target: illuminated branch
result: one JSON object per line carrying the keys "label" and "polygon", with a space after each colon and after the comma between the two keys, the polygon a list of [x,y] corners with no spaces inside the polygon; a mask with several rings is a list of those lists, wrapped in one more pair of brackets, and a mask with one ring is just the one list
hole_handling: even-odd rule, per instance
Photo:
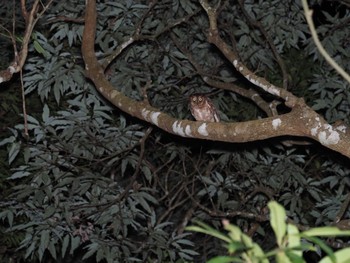
{"label": "illuminated branch", "polygon": [[[85,67],[87,76],[94,84],[96,88],[104,97],[121,110],[135,117],[150,123],[170,133],[189,138],[195,138],[218,141],[233,142],[247,142],[288,135],[292,136],[307,137],[317,141],[326,147],[334,150],[350,158],[350,134],[345,126],[331,126],[319,115],[304,103],[303,100],[299,99],[283,89],[272,87],[273,90],[280,93],[289,102],[293,101],[293,106],[290,112],[276,117],[272,117],[237,123],[227,123],[223,122],[215,123],[208,123],[199,121],[179,120],[149,105],[146,100],[140,101],[136,101],[126,96],[115,88],[106,78],[104,74],[104,68],[97,60],[94,49],[95,45],[96,23],[97,16],[96,11],[96,0],[88,0],[87,3],[85,17],[85,24],[82,43],[82,52],[85,63]],[[225,51],[225,55],[232,53]],[[212,21],[214,17],[211,15],[210,20]],[[291,100],[287,97],[290,94]],[[215,21],[211,26],[215,25]]]}
{"label": "illuminated branch", "polygon": [[[18,53],[15,46],[14,49],[14,59],[7,69],[0,71],[0,83],[10,80],[12,78],[13,74],[17,73],[22,70],[24,64],[26,60],[28,52],[28,47],[33,30],[35,26],[38,21],[46,11],[53,1],[54,0],[50,0],[47,4],[42,6],[41,12],[38,12],[39,7],[39,3],[42,4],[41,0],[36,0],[33,4],[32,9],[28,12],[25,6],[27,1],[21,0],[21,11],[26,23],[26,29],[24,34],[21,51]],[[11,38],[15,38],[12,35]]]}

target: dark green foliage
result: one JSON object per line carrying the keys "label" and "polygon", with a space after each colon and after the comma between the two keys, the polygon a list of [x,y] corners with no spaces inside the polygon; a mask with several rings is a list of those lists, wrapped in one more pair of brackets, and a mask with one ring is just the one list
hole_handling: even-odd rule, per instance
{"label": "dark green foliage", "polygon": [[[33,40],[45,51],[41,54],[31,45],[24,71],[24,83],[28,101],[29,138],[24,138],[22,120],[19,115],[21,105],[12,109],[12,119],[6,121],[8,134],[2,138],[0,145],[8,148],[7,161],[12,165],[1,163],[1,188],[8,188],[2,194],[0,217],[2,223],[0,245],[10,251],[18,250],[17,257],[26,257],[26,262],[126,262],[176,262],[196,260],[200,262],[226,251],[218,242],[208,237],[183,231],[186,220],[200,219],[220,228],[221,218],[227,218],[244,229],[248,229],[255,216],[264,215],[264,208],[271,199],[277,200],[287,209],[287,215],[297,223],[307,226],[327,225],[333,222],[349,190],[350,167],[346,161],[316,145],[284,147],[279,138],[269,141],[238,145],[184,139],[169,135],[155,128],[150,132],[148,124],[124,115],[105,101],[85,78],[83,60],[80,53],[83,24],[54,19],[56,15],[80,18],[84,12],[84,1],[56,1],[38,25]],[[217,50],[206,42],[208,20],[197,1],[160,1],[151,12],[147,13],[149,1],[98,1],[98,23],[95,49],[102,64],[111,52],[134,34],[136,28],[140,25],[141,39],[123,51],[106,70],[106,75],[116,88],[135,100],[143,99],[142,89],[150,79],[152,84],[146,91],[151,104],[181,119],[190,118],[187,101],[189,95],[196,92],[214,92],[213,97],[226,121],[242,121],[265,117],[251,102],[226,91],[214,90],[203,82],[201,74],[192,64],[197,63],[205,73],[225,82],[236,82],[250,88]],[[263,25],[289,69],[291,91],[305,98],[310,105],[321,111],[330,122],[338,120],[349,122],[350,109],[349,86],[327,65],[316,51],[308,31],[299,1],[244,1],[246,11]],[[280,70],[261,32],[248,24],[235,0],[222,9],[219,21],[222,36],[237,49],[244,63],[276,84],[283,83]],[[328,24],[318,26],[326,47],[344,68],[349,68],[349,45],[345,45],[350,28],[340,26],[342,21],[350,18],[348,13],[339,22],[336,15],[326,15]],[[261,222],[254,237],[264,246],[271,247],[271,231]],[[3,93],[7,100],[1,99],[1,111],[9,110],[10,104],[17,97]],[[4,259],[12,258],[13,254],[6,252]],[[175,24],[186,15],[189,20]],[[236,211],[244,212],[244,216],[236,217]]]}

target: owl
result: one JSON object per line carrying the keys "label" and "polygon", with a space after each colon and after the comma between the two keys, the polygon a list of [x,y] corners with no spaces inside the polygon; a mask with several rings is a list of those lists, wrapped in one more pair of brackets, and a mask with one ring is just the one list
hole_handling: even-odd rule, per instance
{"label": "owl", "polygon": [[220,119],[216,109],[214,105],[210,99],[206,96],[202,94],[195,94],[190,96],[190,109],[193,116],[197,121],[216,122],[220,122]]}

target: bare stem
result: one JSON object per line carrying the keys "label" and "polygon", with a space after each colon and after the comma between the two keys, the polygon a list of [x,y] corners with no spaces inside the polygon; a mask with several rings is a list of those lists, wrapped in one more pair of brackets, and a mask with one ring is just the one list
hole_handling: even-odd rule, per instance
{"label": "bare stem", "polygon": [[307,0],[302,0],[303,7],[306,19],[310,29],[312,37],[316,45],[316,46],[321,54],[332,67],[345,79],[350,83],[350,76],[344,71],[342,67],[341,67],[332,59],[328,53],[324,48],[321,43],[319,39],[312,19],[312,15],[313,11],[309,9],[309,7],[307,3]]}

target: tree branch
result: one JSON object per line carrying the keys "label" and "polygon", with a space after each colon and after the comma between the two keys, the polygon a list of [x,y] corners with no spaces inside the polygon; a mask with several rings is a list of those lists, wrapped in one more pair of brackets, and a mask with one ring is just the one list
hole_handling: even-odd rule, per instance
{"label": "tree branch", "polygon": [[47,5],[43,5],[41,12],[38,13],[39,3],[43,4],[40,0],[36,0],[33,4],[32,8],[30,12],[28,12],[25,6],[26,2],[25,0],[21,0],[21,11],[26,23],[26,28],[23,39],[22,48],[18,54],[15,47],[14,53],[15,53],[13,62],[9,66],[7,69],[0,71],[0,83],[8,81],[12,78],[13,74],[17,73],[22,70],[24,64],[26,60],[28,52],[28,47],[33,30],[37,22],[46,11],[53,1],[53,0],[48,1]]}
{"label": "tree branch", "polygon": [[[282,89],[282,90],[270,84],[265,84],[267,80],[254,79],[255,82],[266,88],[267,91],[278,94],[283,97],[293,105],[291,112],[277,117],[273,117],[238,123],[209,123],[197,121],[181,120],[174,118],[167,114],[162,112],[143,101],[135,101],[127,97],[122,93],[115,89],[105,77],[103,68],[98,62],[94,51],[96,27],[96,0],[88,0],[87,3],[85,17],[85,25],[82,43],[82,52],[85,63],[87,77],[89,77],[101,94],[113,104],[125,112],[135,117],[153,124],[167,132],[184,137],[229,142],[244,142],[261,140],[269,138],[288,135],[312,138],[327,147],[341,153],[350,158],[350,134],[345,126],[340,126],[334,127],[330,125],[319,115],[304,103],[303,100],[299,99],[292,94]],[[235,54],[229,50],[227,46],[222,46],[224,54],[235,57]],[[243,72],[249,70],[244,67]],[[213,21],[213,15],[209,18]],[[213,24],[211,24],[211,30],[213,30]],[[217,33],[214,39],[219,37]],[[241,65],[238,62],[232,64]]]}
{"label": "tree branch", "polygon": [[210,6],[207,0],[199,0],[200,3],[208,15],[209,23],[208,41],[218,47],[225,57],[230,61],[237,71],[241,73],[245,78],[253,84],[261,88],[265,91],[275,96],[283,99],[288,107],[292,107],[300,103],[300,99],[295,96],[291,93],[286,90],[276,86],[269,82],[264,78],[260,77],[246,67],[240,60],[238,54],[228,46],[225,42],[220,36],[219,31],[217,25],[217,9]]}
{"label": "tree branch", "polygon": [[283,60],[277,51],[276,47],[273,42],[273,41],[266,30],[264,28],[261,23],[260,23],[252,18],[245,9],[243,0],[239,0],[238,2],[242,11],[242,12],[252,26],[258,28],[264,37],[270,47],[271,50],[282,72],[283,78],[283,88],[286,89],[288,88],[288,72],[285,64]]}
{"label": "tree branch", "polygon": [[179,42],[173,34],[170,35],[175,45],[181,52],[185,54],[190,63],[193,65],[197,72],[202,78],[204,82],[213,87],[225,90],[231,91],[241,96],[251,100],[262,110],[266,113],[266,115],[270,117],[276,115],[274,110],[270,108],[271,103],[266,102],[260,95],[258,92],[251,89],[246,89],[238,86],[233,83],[229,83],[215,80],[209,74],[205,73],[201,67],[195,60],[192,55],[185,47],[181,46]]}

